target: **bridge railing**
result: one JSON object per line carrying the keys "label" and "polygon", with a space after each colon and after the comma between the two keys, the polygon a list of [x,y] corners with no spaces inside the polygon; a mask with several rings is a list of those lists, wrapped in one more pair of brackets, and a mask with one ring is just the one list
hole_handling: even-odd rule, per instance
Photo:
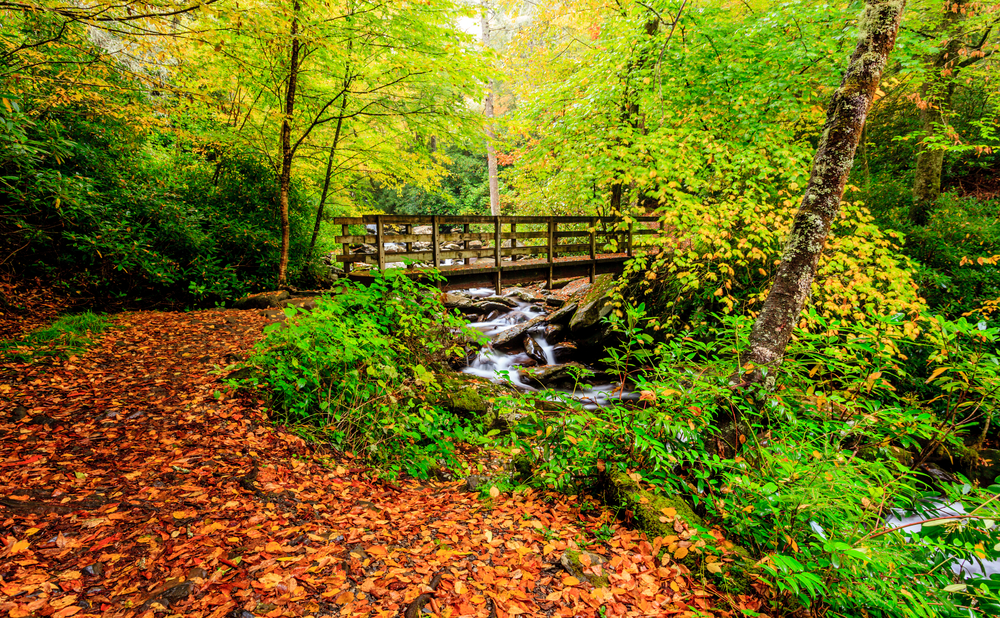
{"label": "bridge railing", "polygon": [[[337,260],[348,268],[357,263],[368,263],[383,271],[387,264],[410,260],[426,267],[447,268],[491,257],[496,268],[503,269],[503,257],[514,261],[527,256],[544,256],[548,263],[556,262],[560,256],[585,256],[595,261],[599,254],[618,253],[632,256],[637,245],[641,245],[642,237],[658,233],[658,217],[632,217],[627,224],[620,218],[567,216],[561,217],[509,216],[434,216],[368,215],[360,217],[335,218],[333,224],[342,226],[342,234],[333,240],[343,246]],[[375,249],[370,252],[364,251],[364,244]],[[352,252],[352,245],[363,247]]]}

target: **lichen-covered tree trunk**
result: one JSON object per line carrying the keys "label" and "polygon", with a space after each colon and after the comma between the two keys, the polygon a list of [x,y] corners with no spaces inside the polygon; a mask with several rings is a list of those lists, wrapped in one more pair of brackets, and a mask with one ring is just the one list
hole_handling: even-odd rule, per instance
{"label": "lichen-covered tree trunk", "polygon": [[906,0],[867,0],[860,25],[860,38],[841,84],[832,97],[824,129],[814,160],[810,178],[784,250],[774,283],[750,334],[748,357],[743,360],[754,368],[746,377],[751,383],[764,381],[762,367],[773,369],[780,363],[793,330],[809,295],[820,257],[832,223],[838,215],[841,200],[866,118],[890,53],[894,46]]}
{"label": "lichen-covered tree trunk", "polygon": [[[488,83],[488,89],[484,104],[484,115],[486,119],[486,144],[488,168],[488,175],[490,198],[490,209],[492,217],[500,215],[497,157],[493,143],[495,136],[492,124],[494,116],[494,93],[496,85],[495,80],[491,77]],[[490,29],[488,17],[489,8],[487,1],[483,0],[481,17],[482,39],[483,45],[488,48],[490,44]]]}
{"label": "lichen-covered tree trunk", "polygon": [[278,278],[278,287],[284,287],[287,282],[287,271],[289,260],[290,232],[289,215],[289,198],[291,179],[291,171],[294,152],[291,143],[291,123],[293,118],[299,67],[300,42],[298,35],[298,16],[301,4],[296,0],[293,5],[293,17],[290,28],[291,46],[288,79],[286,88],[282,123],[280,131],[281,165],[279,175],[279,192],[278,196],[281,224],[281,239]]}

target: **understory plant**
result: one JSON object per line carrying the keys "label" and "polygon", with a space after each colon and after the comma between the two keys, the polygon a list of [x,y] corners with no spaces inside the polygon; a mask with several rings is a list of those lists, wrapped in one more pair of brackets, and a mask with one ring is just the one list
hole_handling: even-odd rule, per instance
{"label": "understory plant", "polygon": [[291,306],[284,309],[286,320],[269,326],[251,361],[259,376],[252,381],[267,384],[273,417],[305,434],[382,466],[390,475],[403,470],[424,477],[440,458],[449,463],[454,458],[450,439],[465,439],[469,431],[467,422],[432,404],[430,395],[440,389],[435,370],[452,355],[464,353],[464,346],[470,337],[461,318],[448,312],[438,298],[438,290],[393,270],[375,276],[369,285],[344,282],[331,294],[317,300],[315,309],[304,311]]}
{"label": "understory plant", "polygon": [[[654,344],[641,307],[625,307],[616,325],[629,336],[626,344],[610,352],[607,363],[638,396],[591,411],[578,408],[555,415],[522,404],[517,411],[524,417],[511,434],[512,445],[534,466],[531,482],[574,492],[584,489],[609,465],[640,476],[646,483],[670,495],[682,495],[709,524],[723,529],[726,538],[748,549],[775,608],[783,615],[856,616],[992,616],[1000,612],[1000,579],[985,576],[977,566],[1000,557],[997,492],[1000,486],[977,487],[956,471],[970,444],[980,443],[997,405],[1000,368],[997,351],[998,330],[981,321],[923,318],[922,336],[902,341],[886,337],[886,333],[902,333],[902,316],[873,317],[863,323],[834,320],[812,312],[809,330],[800,330],[790,346],[772,391],[738,385],[739,358],[752,321],[742,316],[713,316],[714,327],[672,333]],[[925,346],[928,378],[916,390],[900,350]],[[924,522],[920,527],[901,527],[903,516]],[[954,469],[942,474],[936,464]]]}
{"label": "understory plant", "polygon": [[50,325],[31,332],[19,339],[0,341],[0,360],[8,360],[18,362],[29,362],[49,358],[58,358],[65,359],[83,352],[94,343],[94,338],[110,326],[110,321],[104,316],[88,311],[76,314],[66,314],[61,316]]}

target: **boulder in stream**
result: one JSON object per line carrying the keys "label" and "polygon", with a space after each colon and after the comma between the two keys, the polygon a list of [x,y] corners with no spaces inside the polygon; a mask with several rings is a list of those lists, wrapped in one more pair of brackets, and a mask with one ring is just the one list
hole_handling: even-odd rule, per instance
{"label": "boulder in stream", "polygon": [[576,302],[563,306],[558,310],[548,315],[546,322],[550,324],[563,324],[568,323],[573,316],[577,308],[578,304]]}
{"label": "boulder in stream", "polygon": [[531,334],[525,334],[524,339],[524,345],[526,354],[543,365],[547,363],[544,351],[537,341],[533,338]]}
{"label": "boulder in stream", "polygon": [[579,302],[579,306],[569,322],[569,327],[571,331],[577,332],[589,329],[599,324],[602,319],[612,312],[611,296],[615,279],[611,274],[603,274],[598,276],[584,296]]}
{"label": "boulder in stream", "polygon": [[508,349],[514,346],[522,343],[523,335],[531,329],[543,323],[548,316],[543,314],[505,330],[495,337],[492,342],[493,347],[499,349]]}
{"label": "boulder in stream", "polygon": [[564,364],[569,362],[578,355],[578,350],[577,345],[573,342],[566,341],[554,346],[553,351],[554,358],[556,363]]}
{"label": "boulder in stream", "polygon": [[591,384],[600,381],[600,377],[580,363],[571,362],[563,364],[542,366],[524,372],[524,381],[545,388],[560,389],[574,388],[582,384]]}

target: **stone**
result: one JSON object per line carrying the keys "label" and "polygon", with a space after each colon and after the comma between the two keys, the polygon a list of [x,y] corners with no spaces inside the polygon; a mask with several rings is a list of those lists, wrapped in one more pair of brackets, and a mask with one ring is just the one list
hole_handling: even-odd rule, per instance
{"label": "stone", "polygon": [[615,279],[611,274],[603,274],[598,276],[584,296],[579,302],[579,306],[569,323],[570,330],[576,332],[586,330],[598,325],[603,318],[610,314],[612,310],[611,299],[612,290]]}
{"label": "stone", "polygon": [[516,298],[524,302],[543,302],[544,298],[524,288],[516,287],[507,291],[504,295],[506,297],[511,297]]}
{"label": "stone", "polygon": [[551,344],[555,344],[561,341],[565,335],[566,327],[561,324],[548,324],[544,330],[545,341]]}
{"label": "stone", "polygon": [[578,355],[578,349],[575,343],[571,342],[563,342],[553,347],[553,353],[556,363],[564,364],[569,362]]}
{"label": "stone", "polygon": [[290,298],[290,294],[285,290],[279,290],[260,293],[243,297],[233,302],[233,308],[243,310],[276,308],[281,306],[281,302]]}
{"label": "stone", "polygon": [[492,295],[481,300],[486,301],[495,302],[504,305],[509,308],[513,309],[518,307],[518,303],[510,298],[501,296]]}
{"label": "stone", "polygon": [[433,229],[431,225],[424,225],[422,226],[417,226],[412,229],[412,234],[417,235],[430,235],[433,233]]}
{"label": "stone", "polygon": [[546,388],[574,388],[581,384],[590,384],[595,382],[599,376],[579,363],[572,362],[563,364],[550,365],[534,368],[524,373],[524,379],[530,383]]}
{"label": "stone", "polygon": [[543,349],[541,347],[530,334],[525,334],[524,339],[525,354],[539,362],[538,363],[543,365],[547,363]]}
{"label": "stone", "polygon": [[557,307],[561,307],[565,305],[567,301],[563,298],[555,296],[550,296],[545,299],[545,304],[549,306]]}
{"label": "stone", "polygon": [[565,287],[572,282],[580,278],[564,278],[562,279],[557,279],[553,281],[551,286],[548,285],[548,282],[542,283],[543,289],[554,290],[560,289]]}
{"label": "stone", "polygon": [[577,303],[571,303],[548,315],[546,322],[550,324],[561,324],[568,323],[574,315],[577,308]]}
{"label": "stone", "polygon": [[492,344],[494,348],[505,349],[521,344],[523,335],[531,329],[545,321],[548,316],[544,315],[540,315],[532,319],[521,323],[502,332],[493,339]]}
{"label": "stone", "polygon": [[559,560],[560,565],[571,575],[579,580],[584,580],[596,587],[609,587],[609,578],[603,565],[608,561],[603,557],[593,553],[576,549],[567,549],[562,555]]}
{"label": "stone", "polygon": [[457,308],[462,311],[472,310],[478,301],[465,295],[451,292],[445,292],[438,298],[446,308],[453,309]]}

